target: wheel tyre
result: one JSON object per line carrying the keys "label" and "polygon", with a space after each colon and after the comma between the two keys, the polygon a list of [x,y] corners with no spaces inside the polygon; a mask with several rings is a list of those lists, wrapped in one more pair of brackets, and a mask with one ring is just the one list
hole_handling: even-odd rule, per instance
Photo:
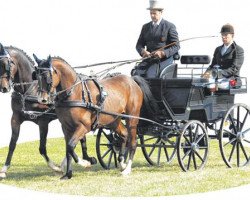
{"label": "wheel tyre", "polygon": [[202,123],[193,119],[185,124],[180,134],[177,145],[177,153],[179,165],[180,165],[183,171],[194,171],[200,169],[202,169],[205,165],[207,161],[208,154],[209,148],[208,135],[206,129]]}
{"label": "wheel tyre", "polygon": [[234,167],[242,167],[247,165],[250,161],[250,145],[249,147],[250,141],[250,108],[244,104],[239,103],[232,106],[227,112],[222,120],[219,135],[219,139],[220,151],[223,159],[226,165],[231,168]]}
{"label": "wheel tyre", "polygon": [[142,151],[145,158],[150,165],[157,165],[159,166],[162,162],[169,163],[172,161],[176,153],[176,142],[177,138],[176,134],[167,133],[164,137],[160,136],[150,135],[145,135],[141,134],[139,135],[141,146]]}

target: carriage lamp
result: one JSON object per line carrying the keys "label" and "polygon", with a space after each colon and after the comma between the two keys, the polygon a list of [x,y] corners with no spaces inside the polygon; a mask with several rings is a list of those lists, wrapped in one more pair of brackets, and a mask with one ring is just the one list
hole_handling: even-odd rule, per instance
{"label": "carriage lamp", "polygon": [[235,87],[237,82],[235,79],[231,79],[229,82],[229,83],[231,87]]}

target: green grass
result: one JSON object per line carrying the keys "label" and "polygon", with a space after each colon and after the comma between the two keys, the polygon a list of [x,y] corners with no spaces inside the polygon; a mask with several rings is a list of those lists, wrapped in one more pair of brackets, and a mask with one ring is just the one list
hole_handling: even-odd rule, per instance
{"label": "green grass", "polygon": [[[182,172],[175,157],[174,161],[170,164],[163,164],[159,167],[155,166],[149,166],[143,156],[139,147],[137,150],[134,161],[132,174],[126,177],[121,176],[118,169],[105,170],[98,164],[89,169],[83,169],[74,163],[73,166],[74,173],[72,179],[67,181],[60,180],[60,175],[54,173],[48,168],[44,160],[40,155],[38,151],[38,142],[29,142],[17,145],[17,147],[12,161],[12,165],[7,174],[7,178],[1,181],[1,183],[27,189],[57,193],[91,196],[163,196],[205,192],[239,186],[250,183],[250,167],[228,169],[223,162],[219,152],[218,141],[212,140],[210,143],[210,150],[207,163],[204,169],[200,171],[190,172]],[[65,154],[65,144],[63,138],[49,139],[47,145],[48,153],[52,160],[60,164]],[[95,136],[87,136],[89,154],[96,157],[95,148]],[[7,154],[7,148],[0,148],[0,164],[3,165]],[[77,154],[81,155],[79,147],[77,147]]]}

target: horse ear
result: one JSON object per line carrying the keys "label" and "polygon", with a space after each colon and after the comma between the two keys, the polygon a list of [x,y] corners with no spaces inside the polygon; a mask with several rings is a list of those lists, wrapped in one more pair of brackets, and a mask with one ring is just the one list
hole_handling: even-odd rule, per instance
{"label": "horse ear", "polygon": [[42,60],[40,60],[33,52],[33,56],[38,65],[40,64]]}

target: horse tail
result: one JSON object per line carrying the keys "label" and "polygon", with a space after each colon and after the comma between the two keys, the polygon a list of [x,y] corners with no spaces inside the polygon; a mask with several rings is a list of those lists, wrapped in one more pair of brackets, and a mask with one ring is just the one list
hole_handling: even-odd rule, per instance
{"label": "horse tail", "polygon": [[142,91],[144,96],[143,101],[144,99],[143,104],[146,108],[148,112],[149,112],[151,116],[155,116],[159,111],[159,108],[157,104],[156,100],[153,95],[150,89],[149,83],[143,78],[139,76],[132,76],[133,80],[138,84]]}

